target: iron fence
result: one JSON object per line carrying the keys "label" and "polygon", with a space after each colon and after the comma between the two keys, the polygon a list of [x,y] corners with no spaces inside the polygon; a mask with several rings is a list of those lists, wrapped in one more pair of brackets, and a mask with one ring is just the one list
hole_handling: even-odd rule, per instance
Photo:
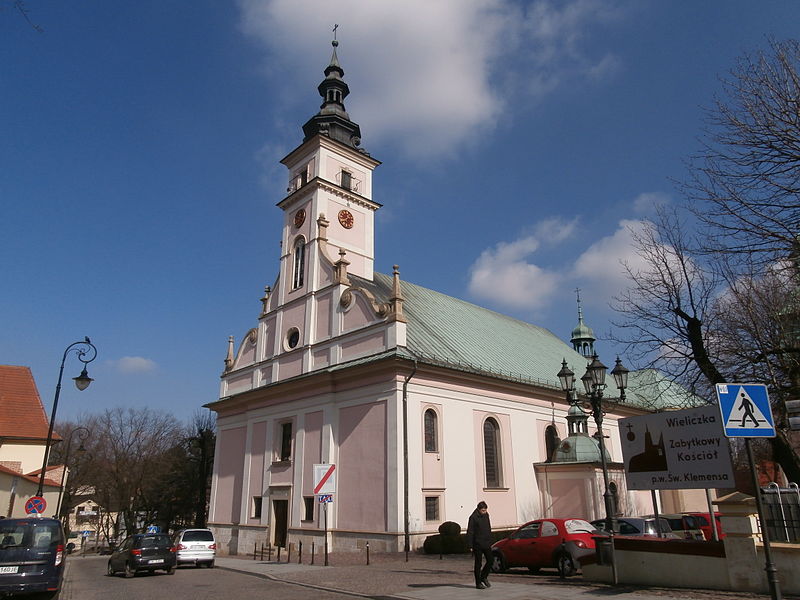
{"label": "iron fence", "polygon": [[795,483],[790,483],[788,487],[782,488],[773,482],[761,488],[765,522],[771,542],[779,542],[800,543],[800,487]]}

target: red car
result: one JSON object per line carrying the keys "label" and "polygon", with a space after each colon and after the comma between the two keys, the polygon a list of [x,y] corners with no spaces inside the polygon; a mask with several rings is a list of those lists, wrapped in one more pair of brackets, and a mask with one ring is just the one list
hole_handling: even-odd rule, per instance
{"label": "red car", "polygon": [[[695,512],[691,513],[687,513],[695,518],[701,531],[702,531],[705,540],[709,540],[713,539],[713,534],[710,519],[710,513],[704,513]],[[720,513],[714,513],[718,535],[720,540],[726,537],[722,530],[720,517]]]}
{"label": "red car", "polygon": [[573,575],[577,571],[580,557],[595,553],[595,543],[591,535],[597,535],[595,528],[588,522],[582,519],[540,519],[524,524],[507,538],[499,541],[492,546],[493,560],[492,568],[494,572],[502,572],[511,567],[526,567],[532,572],[536,572],[541,568],[555,567],[565,576]]}

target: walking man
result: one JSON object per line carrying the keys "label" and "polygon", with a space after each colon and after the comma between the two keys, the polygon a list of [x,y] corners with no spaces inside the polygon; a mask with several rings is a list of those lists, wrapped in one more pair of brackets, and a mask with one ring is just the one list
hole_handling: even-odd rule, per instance
{"label": "walking man", "polygon": [[[486,502],[480,501],[475,510],[469,518],[467,532],[467,544],[474,554],[474,574],[477,589],[485,589],[492,586],[488,580],[492,562],[491,545],[491,525]],[[482,567],[482,561],[485,557],[486,562]]]}

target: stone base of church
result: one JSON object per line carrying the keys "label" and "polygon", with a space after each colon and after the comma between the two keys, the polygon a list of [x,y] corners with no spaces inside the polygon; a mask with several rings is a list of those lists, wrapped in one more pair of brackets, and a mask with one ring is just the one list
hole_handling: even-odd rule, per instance
{"label": "stone base of church", "polygon": [[[217,553],[222,556],[252,555],[254,551],[260,553],[263,545],[265,550],[271,546],[274,560],[276,549],[270,538],[268,526],[251,526],[232,524],[209,524],[209,528],[214,532],[217,545]],[[402,533],[393,533],[335,530],[328,532],[328,552],[365,552],[368,545],[370,552],[384,553],[404,552],[404,537]],[[303,545],[303,557],[310,557],[312,550],[319,557],[324,551],[325,538],[322,530],[290,529],[287,534],[287,544],[291,544],[293,557],[298,555],[300,541]],[[410,535],[410,550],[415,551],[421,549],[425,539],[430,533]],[[286,556],[284,548],[282,556]]]}

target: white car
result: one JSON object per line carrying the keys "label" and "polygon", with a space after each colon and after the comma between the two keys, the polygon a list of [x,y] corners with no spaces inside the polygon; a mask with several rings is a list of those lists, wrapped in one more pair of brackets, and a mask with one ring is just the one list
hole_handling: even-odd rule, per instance
{"label": "white car", "polygon": [[216,551],[216,542],[212,531],[208,529],[187,529],[178,531],[175,535],[174,542],[176,548],[177,564],[191,564],[213,568]]}

